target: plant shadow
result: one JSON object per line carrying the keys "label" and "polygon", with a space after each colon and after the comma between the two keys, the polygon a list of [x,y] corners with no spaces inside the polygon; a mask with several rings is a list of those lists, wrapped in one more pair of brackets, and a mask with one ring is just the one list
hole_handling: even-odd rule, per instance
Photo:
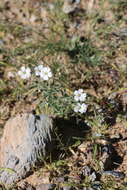
{"label": "plant shadow", "polygon": [[69,148],[70,147],[76,148],[79,144],[85,140],[86,136],[91,134],[91,129],[83,120],[75,118],[76,117],[72,117],[68,119],[58,118],[57,117],[54,121],[55,130],[54,131],[54,137],[53,142],[55,146],[53,147],[55,147],[53,152],[52,155],[53,160],[56,159],[58,159],[62,153],[63,154],[69,156],[70,153]]}

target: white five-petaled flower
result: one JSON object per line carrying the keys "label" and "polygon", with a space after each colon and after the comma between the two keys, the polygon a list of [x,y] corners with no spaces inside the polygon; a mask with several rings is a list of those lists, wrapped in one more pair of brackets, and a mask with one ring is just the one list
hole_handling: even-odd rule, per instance
{"label": "white five-petaled flower", "polygon": [[48,67],[43,67],[42,72],[41,70],[40,76],[42,79],[46,81],[47,80],[52,77],[52,73],[50,68]]}
{"label": "white five-petaled flower", "polygon": [[81,113],[85,113],[87,110],[87,105],[84,103],[80,104],[82,103],[77,103],[77,104],[74,108],[74,110],[77,114],[78,112]]}
{"label": "white five-petaled flower", "polygon": [[75,90],[74,93],[74,99],[75,101],[79,101],[82,102],[86,100],[86,93],[82,91],[84,90],[82,89],[78,89],[80,90]]}
{"label": "white five-petaled flower", "polygon": [[42,66],[44,65],[40,65],[34,68],[35,72],[36,77],[37,76],[41,76],[39,77],[46,81],[47,80],[52,77],[52,73],[50,68],[48,66],[46,67]]}
{"label": "white five-petaled flower", "polygon": [[19,69],[18,74],[22,79],[26,79],[30,78],[31,74],[31,71],[29,67],[22,66],[20,70]]}
{"label": "white five-petaled flower", "polygon": [[34,68],[36,77],[37,76],[40,76],[42,71],[43,71],[44,66],[42,65],[38,65],[40,66],[37,66]]}

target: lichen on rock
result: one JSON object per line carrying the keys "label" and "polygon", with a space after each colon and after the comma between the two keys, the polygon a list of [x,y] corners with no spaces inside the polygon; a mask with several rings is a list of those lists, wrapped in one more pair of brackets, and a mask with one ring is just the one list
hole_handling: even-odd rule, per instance
{"label": "lichen on rock", "polygon": [[27,113],[23,114],[20,114],[13,118],[10,118],[7,122],[5,126],[3,135],[0,142],[0,167],[4,169],[0,171],[0,182],[5,184],[9,184],[10,185],[24,178],[28,175],[29,175],[31,168],[37,164],[42,157],[44,157],[51,151],[52,147],[51,137],[52,131],[52,119],[49,117],[45,115],[38,115],[38,116],[31,113]]}

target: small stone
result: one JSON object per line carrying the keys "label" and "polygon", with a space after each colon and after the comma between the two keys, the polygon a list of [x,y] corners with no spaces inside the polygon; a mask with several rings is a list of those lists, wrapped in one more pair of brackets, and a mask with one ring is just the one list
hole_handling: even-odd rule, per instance
{"label": "small stone", "polygon": [[102,186],[100,185],[102,184],[97,183],[99,184],[93,184],[92,187],[93,190],[103,190]]}
{"label": "small stone", "polygon": [[123,172],[115,171],[105,171],[104,170],[103,175],[109,175],[113,177],[119,178],[120,179],[124,179],[125,175]]}
{"label": "small stone", "polygon": [[51,139],[52,123],[52,119],[45,115],[38,115],[38,116],[31,113],[27,113],[23,114],[20,114],[8,120],[5,126],[3,136],[1,139],[0,144],[0,167],[4,169],[0,172],[0,182],[2,183],[11,185],[16,182],[19,181],[29,175],[31,168],[37,164],[39,162],[40,158],[46,156],[49,151],[51,150],[52,146]]}

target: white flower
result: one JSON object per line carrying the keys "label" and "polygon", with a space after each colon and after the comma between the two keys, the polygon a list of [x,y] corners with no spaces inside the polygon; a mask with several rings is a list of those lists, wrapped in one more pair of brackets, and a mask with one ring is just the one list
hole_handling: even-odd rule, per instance
{"label": "white flower", "polygon": [[31,71],[29,67],[25,68],[25,66],[22,66],[20,70],[19,69],[18,74],[22,79],[26,79],[30,78],[31,74]]}
{"label": "white flower", "polygon": [[80,107],[80,103],[76,103],[78,104],[74,107],[74,112],[77,112],[75,113],[79,112]]}
{"label": "white flower", "polygon": [[49,67],[45,67],[42,65],[40,65],[34,68],[35,71],[35,75],[37,76],[40,76],[43,80],[47,80],[52,77],[52,73],[50,68]]}
{"label": "white flower", "polygon": [[50,68],[48,67],[43,67],[42,72],[41,70],[40,76],[43,80],[47,80],[52,77],[52,73]]}
{"label": "white flower", "polygon": [[74,100],[77,101],[81,101],[82,102],[86,100],[86,93],[82,91],[84,90],[82,89],[78,89],[80,90],[75,90],[74,93]]}
{"label": "white flower", "polygon": [[84,103],[80,105],[79,113],[80,112],[81,113],[85,113],[87,110],[87,105]]}
{"label": "white flower", "polygon": [[82,103],[77,103],[77,104],[74,108],[74,112],[79,113],[77,112],[84,113],[87,111],[87,105],[85,103],[81,104]]}
{"label": "white flower", "polygon": [[40,75],[43,70],[44,66],[42,65],[40,65],[34,68],[35,72],[36,77],[37,76],[41,76]]}

